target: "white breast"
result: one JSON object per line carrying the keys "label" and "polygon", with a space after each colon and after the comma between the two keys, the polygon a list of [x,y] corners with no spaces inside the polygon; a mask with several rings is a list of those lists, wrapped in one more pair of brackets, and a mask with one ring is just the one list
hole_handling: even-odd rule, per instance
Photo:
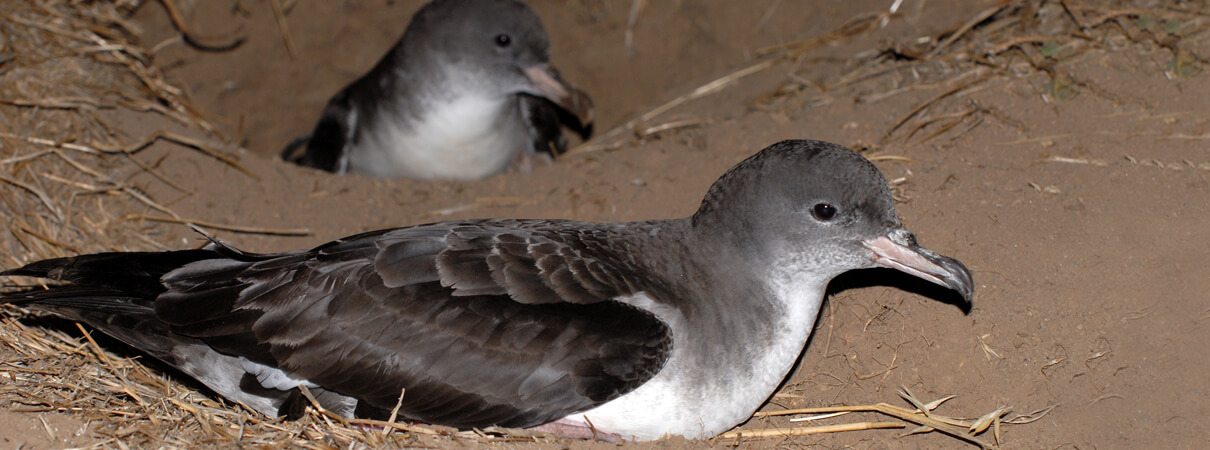
{"label": "white breast", "polygon": [[375,124],[369,124],[356,148],[348,149],[350,170],[385,177],[404,177],[418,179],[440,179],[469,180],[481,178],[504,171],[524,149],[528,138],[528,132],[521,121],[514,99],[508,96],[492,96],[473,93],[468,93],[449,100],[430,104],[418,123],[402,126],[396,113],[383,110]]}
{"label": "white breast", "polygon": [[[668,363],[653,379],[631,392],[589,411],[569,416],[567,420],[593,426],[599,430],[617,434],[626,439],[651,440],[670,434],[693,438],[708,438],[724,431],[747,419],[767,399],[786,376],[802,350],[813,328],[826,284],[774,286],[777,293],[787,305],[786,315],[769,318],[774,340],[768,343],[762,355],[747,355],[750,365],[743,367],[717,367],[717,360],[741,360],[745,358],[718,358],[713,355],[689,355],[683,343],[695,340],[694,336],[674,336],[674,347]],[[674,330],[686,330],[686,334],[709,332],[724,332],[728,330],[699,330],[687,325],[679,312],[656,304],[641,293],[623,301],[654,312]],[[715,349],[720,352],[736,351],[738,347]],[[702,377],[703,372],[715,375]]]}

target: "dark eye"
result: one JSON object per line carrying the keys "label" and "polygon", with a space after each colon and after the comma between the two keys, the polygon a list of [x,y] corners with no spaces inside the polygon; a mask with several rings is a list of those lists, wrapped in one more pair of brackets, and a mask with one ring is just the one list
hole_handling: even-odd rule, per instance
{"label": "dark eye", "polygon": [[494,39],[497,46],[502,47],[508,47],[511,43],[511,37],[506,34],[499,34]]}
{"label": "dark eye", "polygon": [[814,206],[812,210],[813,215],[818,219],[824,221],[828,221],[835,217],[837,210],[834,206],[826,203],[819,203]]}

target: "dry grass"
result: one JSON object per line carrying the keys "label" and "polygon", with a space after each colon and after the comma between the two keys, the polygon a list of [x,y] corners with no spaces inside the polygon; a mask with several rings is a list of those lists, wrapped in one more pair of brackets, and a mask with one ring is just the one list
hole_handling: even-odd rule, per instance
{"label": "dry grass", "polygon": [[[124,19],[140,0],[86,2],[63,0],[0,0],[0,268],[11,268],[33,260],[91,252],[161,249],[164,222],[188,223],[126,180],[142,172],[171,187],[173,182],[132,156],[162,138],[256,177],[216,149],[225,139],[176,87],[168,84],[138,41],[139,28]],[[1109,95],[1063,71],[1063,63],[1090,49],[1103,47],[1108,36],[1124,36],[1135,44],[1162,48],[1172,56],[1171,76],[1195,74],[1206,62],[1181,43],[1209,28],[1207,15],[1167,8],[1106,10],[1077,7],[1066,1],[1047,1],[1037,10],[1034,2],[1010,2],[981,12],[953,30],[924,41],[900,44],[852,58],[849,71],[832,80],[817,83],[795,73],[810,50],[872,30],[898,13],[859,17],[822,36],[760,51],[765,59],[692,91],[609,132],[572,153],[615,148],[632,139],[702,123],[694,119],[651,123],[664,113],[774,67],[788,68],[786,77],[819,94],[803,102],[823,105],[843,94],[867,103],[906,93],[941,89],[904,115],[874,147],[922,144],[933,139],[959,136],[989,117],[1019,127],[990,109],[961,98],[997,79],[1042,74],[1050,78],[1049,102],[1075,91]],[[107,352],[82,327],[77,331],[6,306],[0,314],[0,407],[23,412],[58,411],[78,415],[105,447],[239,445],[333,448],[431,445],[435,435],[447,444],[519,439],[487,433],[342,420],[313,409],[300,421],[286,423],[225,404],[131,358]],[[939,432],[965,427],[965,435],[950,434],[983,446],[993,445],[970,437],[990,429],[998,436],[1000,423],[1029,423],[1045,411],[1005,421],[1003,409],[973,420],[948,422],[928,414],[938,404],[921,404],[907,395],[918,411],[883,405],[855,408],[885,413]],[[132,146],[102,118],[105,112],[119,109],[164,116],[195,131],[203,140],[163,132],[136,138]],[[172,1],[163,0],[186,43],[214,50],[239,45],[241,37],[200,36],[185,28]],[[276,230],[202,223],[213,228],[255,233],[296,234],[307,230]],[[851,429],[898,426],[877,422]],[[1052,162],[1087,163],[1055,156]],[[289,32],[282,24],[282,38],[290,46]],[[643,8],[637,0],[632,25]],[[275,11],[290,9],[274,0]],[[7,278],[0,289],[15,287]],[[853,94],[865,90],[878,95]]]}
{"label": "dry grass", "polygon": [[[138,27],[124,20],[134,2],[83,2],[60,0],[0,0],[0,256],[0,268],[12,268],[34,260],[91,252],[161,249],[164,222],[194,223],[181,218],[126,180],[143,172],[172,187],[173,182],[133,156],[161,139],[188,151],[198,151],[255,177],[215,147],[224,138],[161,74],[138,43]],[[84,328],[76,330],[53,318],[40,318],[7,305],[0,312],[0,407],[16,412],[66,412],[88,422],[87,430],[98,446],[122,448],[152,446],[186,447],[233,444],[276,447],[345,448],[356,445],[401,447],[421,445],[415,432],[385,432],[354,424],[341,425],[314,411],[299,422],[283,423],[219,401],[164,374],[162,365],[149,370],[139,359],[109,353],[105,348],[123,348],[119,345],[100,346]],[[208,138],[198,139],[166,132],[131,139],[132,146],[104,120],[105,113],[119,109],[167,117]],[[252,233],[299,234],[307,230],[274,230],[215,224],[200,225]],[[217,41],[211,38],[185,36],[186,41]],[[0,289],[13,288],[15,280],[5,279]]]}
{"label": "dry grass", "polygon": [[787,78],[822,94],[809,102],[815,105],[829,104],[846,95],[861,103],[872,103],[910,92],[944,89],[910,110],[886,132],[876,144],[860,143],[852,147],[865,149],[892,146],[918,146],[954,130],[960,124],[967,124],[948,137],[953,140],[982,124],[987,116],[1023,131],[1023,124],[975,103],[957,112],[947,112],[944,101],[962,98],[986,88],[994,81],[1041,73],[1049,79],[1042,96],[1045,101],[1066,100],[1083,90],[1116,100],[1114,95],[1085,80],[1078,79],[1064,66],[1089,50],[1111,48],[1110,37],[1121,36],[1136,44],[1161,48],[1172,56],[1168,71],[1169,77],[1196,76],[1208,61],[1191,50],[1186,42],[1210,30],[1210,19],[1205,14],[1168,7],[1110,9],[1099,6],[1076,6],[1064,1],[1037,2],[1007,1],[979,12],[953,29],[934,36],[924,36],[908,43],[890,42],[886,48],[856,55],[848,63],[853,69],[831,81],[817,82],[797,73],[809,52],[824,45],[834,45],[878,28],[901,13],[896,11],[855,17],[833,30],[811,38],[757,50],[758,61],[686,93],[568,151],[569,155],[616,149],[634,140],[677,127],[704,122],[699,119],[672,121],[671,125],[651,124],[655,119],[688,103],[719,92],[750,76],[776,68],[788,68]]}
{"label": "dry grass", "polygon": [[[816,415],[790,420],[790,422],[811,422],[834,418],[852,413],[876,413],[900,419],[904,422],[861,422],[831,425],[801,426],[788,426],[757,429],[734,430],[720,435],[721,439],[733,439],[777,437],[892,428],[906,428],[908,423],[918,426],[903,435],[938,432],[985,449],[998,447],[1002,440],[1000,429],[1003,424],[1022,425],[1034,422],[1049,414],[1056,406],[1052,405],[1027,414],[1004,418],[1012,412],[1010,407],[1002,407],[976,418],[956,418],[937,414],[934,410],[955,396],[951,395],[926,403],[918,399],[905,387],[901,387],[898,392],[899,396],[915,408],[909,409],[883,403],[871,405],[807,408],[759,412],[754,417],[774,417],[809,414]],[[981,435],[990,430],[994,442],[987,442]]]}
{"label": "dry grass", "polygon": [[[860,84],[878,94],[860,96],[859,102],[875,102],[908,92],[942,90],[910,110],[886,132],[875,147],[892,146],[917,146],[943,135],[955,140],[990,118],[1021,131],[1026,131],[1023,124],[964,98],[980,90],[991,88],[1001,80],[1041,75],[1047,80],[1039,96],[1046,102],[1063,101],[1083,91],[1118,102],[1119,96],[1073,74],[1082,56],[1092,51],[1113,49],[1121,37],[1138,46],[1157,48],[1168,54],[1171,59],[1167,73],[1169,77],[1194,76],[1207,61],[1193,52],[1193,43],[1210,28],[1210,19],[1194,12],[1165,7],[1112,9],[1103,4],[1079,5],[1061,0],[1040,2],[1009,1],[979,12],[953,30],[907,43],[891,43],[880,52],[871,52],[854,59],[855,68],[836,82],[824,87],[827,93],[838,87],[855,87]],[[958,132],[955,127],[961,124],[968,124]]]}
{"label": "dry grass", "polygon": [[[257,228],[186,220],[127,180],[142,172],[180,192],[186,191],[135,155],[162,140],[184,151],[197,151],[256,180],[260,178],[220,150],[230,145],[177,88],[166,82],[146,51],[138,45],[138,27],[124,19],[139,1],[85,2],[62,0],[0,0],[0,256],[0,268],[13,268],[35,260],[101,251],[163,250],[165,224],[181,224],[236,232],[281,235],[308,235],[310,230]],[[266,418],[239,405],[227,404],[200,387],[185,385],[160,363],[111,353],[111,349],[126,350],[121,344],[100,345],[86,329],[5,305],[0,310],[0,408],[15,412],[64,412],[83,420],[95,447],[291,446],[308,448],[423,447],[439,443],[454,445],[464,442],[536,441],[544,435],[503,430],[461,432],[445,428],[342,419],[315,407],[301,420],[292,422]],[[168,117],[204,139],[161,130],[131,139],[110,128],[103,115],[117,109]],[[162,0],[186,43],[211,50],[239,45],[241,38],[203,36],[186,29],[173,1]],[[0,290],[19,288],[14,279],[0,279]],[[46,425],[47,434],[57,443],[61,438]]]}

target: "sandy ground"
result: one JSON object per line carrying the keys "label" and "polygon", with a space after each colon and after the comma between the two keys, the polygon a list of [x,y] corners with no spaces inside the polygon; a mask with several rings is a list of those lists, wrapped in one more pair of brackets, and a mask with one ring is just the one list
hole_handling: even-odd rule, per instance
{"label": "sandy ground", "polygon": [[[310,230],[306,237],[218,232],[221,238],[254,252],[306,247],[358,231],[469,217],[529,217],[621,221],[684,216],[695,210],[705,189],[730,166],[773,142],[788,138],[825,139],[865,151],[895,184],[901,216],[927,247],[966,262],[977,281],[974,308],[966,315],[941,294],[884,271],[855,272],[836,284],[798,368],[765,410],[830,405],[905,404],[895,392],[902,385],[925,401],[956,394],[937,413],[974,418],[1007,406],[1014,416],[1054,406],[1049,414],[1030,424],[1002,426],[1006,448],[1193,448],[1206,441],[1210,362],[1196,349],[1209,340],[1210,154],[1210,86],[1196,59],[1186,68],[1170,50],[1121,27],[1091,27],[1082,39],[1061,38],[1053,49],[1027,43],[1033,55],[1048,54],[1055,77],[1026,63],[1022,53],[1009,49],[984,63],[960,56],[917,61],[875,56],[884,49],[910,50],[920,37],[937,37],[1001,2],[908,0],[888,23],[807,50],[798,61],[781,62],[639,126],[693,119],[695,125],[641,138],[608,131],[695,88],[759,62],[760,48],[825,35],[851,20],[885,12],[891,1],[650,1],[635,22],[631,47],[625,45],[630,1],[531,1],[553,36],[553,60],[565,78],[593,95],[599,116],[596,144],[617,144],[615,149],[576,153],[528,174],[511,173],[476,182],[439,183],[332,176],[287,165],[271,158],[290,138],[309,131],[328,96],[372,65],[396,39],[418,1],[299,1],[286,15],[296,56],[291,57],[267,4],[220,0],[195,3],[186,16],[198,28],[217,33],[237,30],[248,37],[235,51],[205,52],[168,40],[154,60],[243,150],[238,161],[258,178],[170,144],[157,144],[138,156],[180,184],[180,191],[143,174],[146,191],[185,218],[242,226]],[[1,447],[86,445],[102,438],[68,415],[0,412]],[[961,447],[969,445],[935,433],[905,437],[900,429],[739,441],[740,446],[905,447]],[[148,48],[176,36],[161,5],[149,2],[135,13]],[[116,113],[113,119],[134,136],[181,127],[169,121]],[[1207,5],[1193,1],[1170,13],[1190,29],[1206,28]],[[157,241],[171,249],[197,245],[196,235],[183,227],[163,227]],[[1208,32],[1180,34],[1179,46],[1195,55],[1210,55]],[[1056,2],[1043,2],[1042,25],[1065,21]],[[790,425],[783,420],[753,419],[743,429]],[[1148,5],[1101,1],[1100,12]],[[49,438],[38,416],[62,430]],[[673,440],[673,448],[704,445]]]}

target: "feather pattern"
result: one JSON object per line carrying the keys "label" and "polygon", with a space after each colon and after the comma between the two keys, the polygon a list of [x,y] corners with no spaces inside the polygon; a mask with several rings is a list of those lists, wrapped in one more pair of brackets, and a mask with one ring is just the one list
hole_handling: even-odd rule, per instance
{"label": "feather pattern", "polygon": [[[406,419],[464,427],[538,425],[596,406],[627,393],[655,374],[667,359],[672,342],[668,327],[652,314],[614,300],[646,287],[634,283],[608,284],[601,280],[616,280],[609,267],[635,262],[585,257],[588,249],[610,245],[611,226],[574,223],[583,233],[554,233],[549,223],[500,220],[439,224],[369,233],[340,240],[306,251],[258,256],[227,247],[164,253],[103,254],[48,261],[9,274],[47,276],[76,284],[52,289],[37,306],[57,312],[67,307],[82,312],[75,317],[113,334],[114,320],[137,320],[139,324],[124,325],[127,341],[142,349],[167,334],[166,348],[151,354],[180,367],[170,348],[204,345],[215,350],[215,358],[246,359],[224,378],[211,377],[212,388],[233,399],[252,394],[223,392],[247,374],[273,380],[301,380],[358,401],[360,410],[390,411],[402,390],[407,390],[399,414]],[[137,268],[136,274],[110,279],[116,266]],[[244,368],[263,366],[280,370],[281,374],[251,373]],[[280,408],[282,400],[274,398],[265,409]],[[158,290],[147,277],[159,280]]]}
{"label": "feather pattern", "polygon": [[402,391],[401,418],[466,428],[494,425],[510,427],[555,426],[606,433],[606,438],[656,439],[667,434],[708,438],[745,420],[782,382],[811,334],[828,281],[845,271],[880,266],[900,270],[957,291],[968,303],[974,290],[970,272],[959,261],[928,251],[899,223],[884,179],[869,161],[843,147],[816,141],[784,141],[740,163],[713,186],[696,214],[684,219],[613,224],[538,220],[486,220],[451,222],[369,232],[331,242],[309,250],[272,254],[251,254],[217,243],[206,249],[158,253],[97,254],[43,261],[3,273],[57,279],[71,284],[3,296],[0,301],[43,309],[85,322],[182,370],[223,396],[268,414],[297,415],[305,405],[295,386],[312,386],[322,405],[341,414],[385,417]]}
{"label": "feather pattern", "polygon": [[[370,71],[331,97],[309,138],[298,138],[282,151],[283,160],[336,173],[358,172],[377,176],[428,179],[478,179],[501,172],[535,154],[559,155],[567,149],[564,125],[586,139],[592,132],[592,106],[587,95],[564,82],[549,62],[549,38],[538,16],[519,1],[440,0],[428,3],[413,18],[400,40]],[[510,39],[503,44],[496,41],[499,36]]]}

